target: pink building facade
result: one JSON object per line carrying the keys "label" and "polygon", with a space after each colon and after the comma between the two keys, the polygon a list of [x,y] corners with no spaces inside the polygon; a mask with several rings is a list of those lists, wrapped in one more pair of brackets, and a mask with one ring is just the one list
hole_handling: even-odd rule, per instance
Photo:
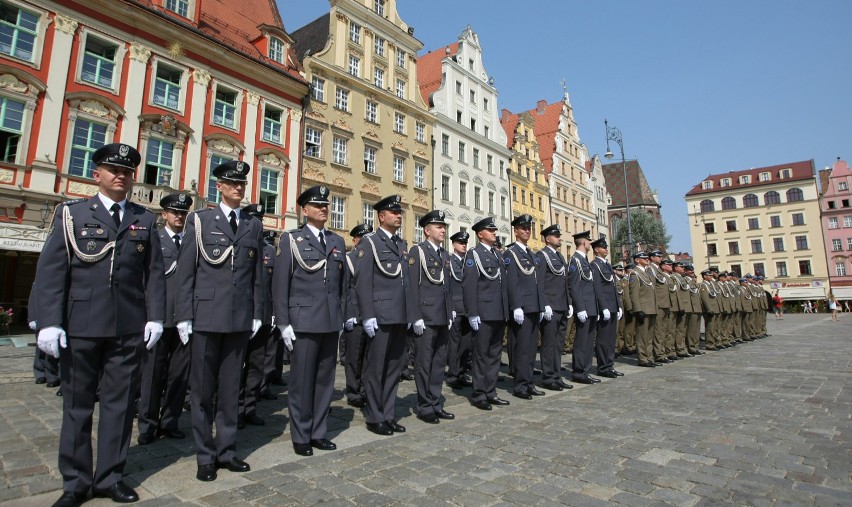
{"label": "pink building facade", "polygon": [[825,243],[826,258],[828,267],[830,287],[836,298],[840,300],[852,299],[852,173],[846,161],[838,159],[827,173],[823,172],[820,204]]}

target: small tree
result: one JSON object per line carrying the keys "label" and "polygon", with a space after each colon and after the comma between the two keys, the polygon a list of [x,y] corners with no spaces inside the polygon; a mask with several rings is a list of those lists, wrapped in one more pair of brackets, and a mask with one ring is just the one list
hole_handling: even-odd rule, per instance
{"label": "small tree", "polygon": [[664,222],[646,211],[639,209],[631,209],[630,214],[632,234],[634,242],[633,248],[629,248],[627,223],[626,219],[615,220],[611,225],[614,230],[612,236],[610,252],[614,262],[619,262],[623,260],[621,256],[622,252],[618,245],[623,245],[628,250],[636,252],[635,243],[642,243],[653,248],[665,249],[671,240]]}

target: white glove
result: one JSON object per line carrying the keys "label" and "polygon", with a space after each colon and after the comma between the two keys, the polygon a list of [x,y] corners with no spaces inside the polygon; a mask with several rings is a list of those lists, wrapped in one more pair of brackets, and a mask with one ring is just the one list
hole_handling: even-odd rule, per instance
{"label": "white glove", "polygon": [[617,318],[619,320],[621,320],[623,316],[623,312],[621,308],[618,309]]}
{"label": "white glove", "polygon": [[549,321],[552,319],[553,313],[552,308],[548,305],[546,305],[544,309],[544,315],[543,315],[545,320]]}
{"label": "white glove", "polygon": [[278,325],[277,327],[281,333],[285,345],[291,352],[293,349],[293,343],[296,339],[294,332],[291,325]]}
{"label": "white glove", "polygon": [[452,312],[452,320],[453,320],[457,317],[457,313],[454,309]]}
{"label": "white glove", "polygon": [[574,310],[572,305],[569,305],[567,316],[569,319],[573,316]]}
{"label": "white glove", "polygon": [[275,327],[275,318],[274,314],[271,318],[271,326],[274,327]]}
{"label": "white glove", "polygon": [[37,338],[37,344],[39,349],[55,358],[59,358],[60,348],[66,348],[66,334],[63,328],[59,326],[50,326],[39,331]]}
{"label": "white glove", "polygon": [[353,330],[356,323],[357,323],[357,319],[355,318],[351,318],[344,322],[344,327],[346,331],[351,331]]}
{"label": "white glove", "polygon": [[378,329],[378,324],[376,318],[371,318],[366,321],[363,324],[364,329],[367,334],[370,338],[374,337],[377,329]]}
{"label": "white glove", "polygon": [[450,320],[448,326],[448,330],[451,330],[453,325],[453,320]]}
{"label": "white glove", "polygon": [[603,309],[603,320],[606,321],[610,320],[611,316],[609,309]]}
{"label": "white glove", "polygon": [[262,324],[261,320],[257,319],[253,319],[252,324],[252,332],[251,337],[254,337],[262,326]]}
{"label": "white glove", "polygon": [[35,321],[30,321],[28,324],[30,329],[34,331],[36,330],[37,326],[37,322]]}
{"label": "white glove", "polygon": [[192,325],[194,321],[190,320],[185,320],[177,323],[177,328],[180,340],[185,346],[189,340],[189,335],[193,333]]}
{"label": "white glove", "polygon": [[144,342],[147,344],[145,349],[150,350],[154,347],[161,337],[163,333],[163,321],[150,321],[146,323],[144,334]]}
{"label": "white glove", "polygon": [[524,320],[524,313],[522,309],[523,308],[516,308],[513,312],[513,317],[515,322],[520,325],[523,324]]}
{"label": "white glove", "polygon": [[581,311],[577,313],[577,318],[581,321],[579,322],[584,323],[588,320],[588,315],[586,311]]}
{"label": "white glove", "polygon": [[422,335],[425,330],[425,324],[423,319],[420,319],[413,323],[413,328],[415,335],[420,336]]}
{"label": "white glove", "polygon": [[481,321],[479,316],[469,316],[468,319],[470,325],[473,331],[478,331]]}

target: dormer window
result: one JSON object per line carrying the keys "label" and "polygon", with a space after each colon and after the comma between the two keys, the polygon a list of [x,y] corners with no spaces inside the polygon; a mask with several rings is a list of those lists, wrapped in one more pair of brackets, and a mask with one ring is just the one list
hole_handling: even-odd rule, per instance
{"label": "dormer window", "polygon": [[385,16],[385,0],[374,0],[374,9],[377,14],[383,17]]}
{"label": "dormer window", "polygon": [[731,184],[731,179],[729,178],[722,178],[720,181],[720,187],[729,187]]}
{"label": "dormer window", "polygon": [[769,172],[763,172],[759,174],[759,181],[763,182],[770,181],[771,177]]}
{"label": "dormer window", "polygon": [[271,36],[269,43],[269,58],[272,60],[282,64],[285,63],[285,46],[282,40]]}
{"label": "dormer window", "polygon": [[740,184],[750,184],[751,182],[751,180],[750,175],[744,175],[740,177]]}
{"label": "dormer window", "polygon": [[164,5],[165,9],[173,12],[183,17],[188,18],[189,4],[189,0],[165,0]]}
{"label": "dormer window", "polygon": [[779,177],[782,179],[786,179],[791,177],[791,170],[789,169],[783,169],[779,171]]}
{"label": "dormer window", "polygon": [[702,182],[702,189],[707,190],[712,189],[713,187],[713,182],[709,180],[705,180],[707,181]]}

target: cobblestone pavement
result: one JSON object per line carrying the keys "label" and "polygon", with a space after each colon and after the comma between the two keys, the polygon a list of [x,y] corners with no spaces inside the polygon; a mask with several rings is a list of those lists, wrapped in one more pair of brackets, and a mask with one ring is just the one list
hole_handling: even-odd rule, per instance
{"label": "cobblestone pavement", "polygon": [[[850,410],[852,317],[844,315],[839,324],[822,315],[789,315],[782,321],[769,320],[771,337],[653,369],[639,369],[629,357],[619,367],[627,376],[526,401],[508,396],[509,382],[500,382],[498,392],[513,403],[486,413],[469,406],[463,392],[447,392],[447,407],[458,419],[432,426],[413,418],[414,382],[401,383],[398,416],[409,432],[383,438],[366,431],[361,413],[347,406],[338,391],[332,410],[333,437],[340,449],[305,458],[294,455],[289,438],[286,396],[263,404],[259,412],[268,425],[240,431],[238,454],[252,464],[252,471],[241,475],[222,470],[214,483],[197,482],[192,441],[160,440],[146,447],[131,446],[127,465],[128,481],[141,494],[140,506],[183,505],[239,507],[328,503],[332,505],[665,505],[852,505],[852,428]],[[0,463],[4,477],[0,489],[0,505],[49,505],[59,496],[61,487],[56,455],[61,417],[60,400],[51,389],[33,383],[30,371],[32,347],[0,346]],[[111,505],[110,501],[98,498],[85,505]],[[184,414],[180,427],[189,431],[189,416]],[[344,385],[339,367],[337,385]]]}

